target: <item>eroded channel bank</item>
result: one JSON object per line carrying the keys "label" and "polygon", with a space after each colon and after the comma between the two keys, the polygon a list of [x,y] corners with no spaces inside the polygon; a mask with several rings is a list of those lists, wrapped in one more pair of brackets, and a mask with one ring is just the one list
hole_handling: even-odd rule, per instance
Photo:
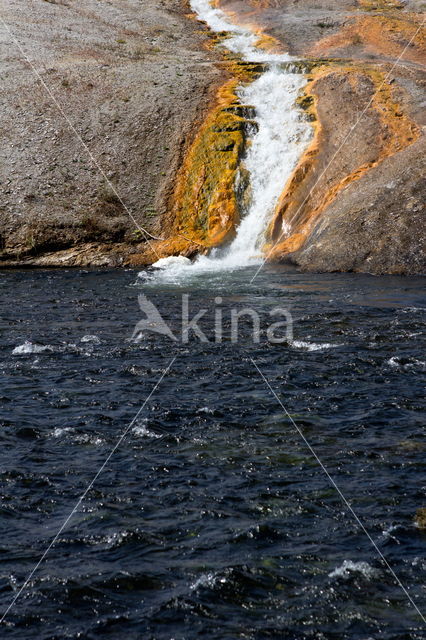
{"label": "eroded channel bank", "polygon": [[[424,201],[426,196],[424,183],[425,115],[423,107],[425,80],[425,39],[424,18],[418,2],[338,2],[327,0],[316,9],[306,0],[295,2],[280,0],[269,2],[220,0],[216,4],[235,11],[240,24],[262,23],[268,35],[285,43],[291,54],[300,56],[312,63],[309,83],[300,102],[311,115],[316,131],[315,139],[293,175],[292,181],[283,194],[278,211],[270,228],[270,259],[294,263],[307,270],[326,271],[363,271],[375,273],[425,273]],[[283,225],[290,233],[283,234]]]}

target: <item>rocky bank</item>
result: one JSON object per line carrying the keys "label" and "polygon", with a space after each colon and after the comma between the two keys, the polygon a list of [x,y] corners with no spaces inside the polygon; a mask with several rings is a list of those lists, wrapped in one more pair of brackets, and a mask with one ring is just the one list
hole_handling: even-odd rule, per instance
{"label": "rocky bank", "polygon": [[188,146],[226,74],[219,56],[205,47],[206,37],[200,24],[188,16],[188,5],[180,0],[1,0],[1,43],[2,89],[0,96],[2,117],[1,155],[0,252],[2,265],[117,265],[127,263],[144,250],[147,236],[142,229],[154,236],[162,236],[176,174]]}
{"label": "rocky bank", "polygon": [[[244,126],[250,115],[235,104],[234,86],[260,70],[246,68],[213,47],[216,40],[192,18],[185,0],[88,0],[83,5],[75,0],[14,0],[3,6],[3,17],[14,36],[2,27],[3,119],[0,220],[1,261],[3,265],[110,265],[150,263],[159,256],[182,253],[189,255],[230,238],[238,218],[232,181],[239,157],[244,150]],[[416,274],[425,272],[424,178],[425,100],[423,1],[370,0],[215,0],[224,10],[234,13],[238,21],[256,25],[267,46],[280,46],[307,61],[310,82],[299,102],[314,125],[315,138],[286,187],[268,232],[267,259],[293,263],[307,270]]]}
{"label": "rocky bank", "polygon": [[314,123],[315,139],[286,188],[269,231],[268,259],[296,264],[308,271],[359,271],[377,274],[417,274],[426,272],[425,188],[425,53],[424,2],[328,0],[317,2],[310,0],[222,0],[218,3],[228,11],[235,12],[241,22],[259,25],[293,54],[311,62],[310,83],[300,103]]}

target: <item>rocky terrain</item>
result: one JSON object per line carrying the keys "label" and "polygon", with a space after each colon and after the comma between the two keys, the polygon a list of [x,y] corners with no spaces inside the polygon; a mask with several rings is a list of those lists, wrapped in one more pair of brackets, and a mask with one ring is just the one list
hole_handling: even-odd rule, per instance
{"label": "rocky terrain", "polygon": [[1,0],[1,42],[2,90],[1,94],[2,132],[0,146],[1,166],[0,235],[1,261],[3,265],[29,264],[38,265],[116,265],[127,261],[144,246],[147,237],[144,229],[155,237],[163,234],[162,223],[176,174],[185,150],[225,74],[218,56],[204,47],[206,39],[198,22],[187,17],[188,6],[179,0]]}
{"label": "rocky terrain", "polygon": [[[232,113],[233,122],[225,127],[227,140],[232,133],[241,148],[239,116],[231,89],[245,75],[211,46],[211,36],[190,14],[185,0],[88,0],[83,4],[73,0],[2,0],[2,92],[3,134],[1,140],[0,258],[3,265],[113,265],[149,263],[160,256],[178,253],[189,255],[214,243],[187,224],[191,217],[202,221],[204,208],[213,220],[216,202],[227,203],[227,228],[215,230],[215,242],[230,234],[229,221],[236,220],[229,167],[219,175],[212,133],[217,130],[217,118]],[[225,11],[234,13],[239,22],[257,26],[261,35],[309,63],[309,84],[300,101],[315,127],[315,138],[285,190],[269,230],[268,259],[294,263],[307,270],[413,274],[425,271],[424,178],[425,114],[425,33],[422,23],[426,2],[387,0],[215,0]],[[197,203],[197,214],[189,212],[193,190],[200,180],[217,181],[212,202]]]}
{"label": "rocky terrain", "polygon": [[[425,188],[425,55],[424,2],[371,1],[297,0],[253,0],[249,2],[222,0],[220,6],[236,13],[241,22],[261,25],[293,54],[313,61],[308,89],[300,102],[314,120],[316,133],[314,142],[301,162],[285,192],[270,230],[270,245],[267,252],[268,259],[294,263],[309,271],[361,271],[373,273],[424,273],[426,269]],[[290,233],[282,233],[290,226]]]}

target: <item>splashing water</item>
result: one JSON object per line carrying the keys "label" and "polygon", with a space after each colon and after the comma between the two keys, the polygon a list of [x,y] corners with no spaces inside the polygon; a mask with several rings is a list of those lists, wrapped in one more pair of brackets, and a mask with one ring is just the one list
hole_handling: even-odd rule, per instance
{"label": "splashing water", "polygon": [[197,14],[199,20],[205,22],[213,32],[227,32],[231,36],[224,41],[223,46],[230,51],[239,55],[247,62],[279,62],[290,61],[291,57],[287,54],[271,53],[263,50],[257,46],[260,36],[250,29],[233,23],[227,15],[220,9],[212,7],[210,0],[190,0],[191,9]]}
{"label": "splashing water", "polygon": [[238,91],[238,96],[242,101],[255,107],[259,130],[253,138],[245,160],[245,165],[249,172],[252,195],[250,206],[237,231],[237,236],[229,248],[229,256],[233,256],[241,265],[253,259],[253,254],[260,250],[265,228],[276,206],[287,181],[296,165],[299,158],[311,136],[311,129],[308,123],[301,119],[299,111],[294,105],[297,97],[305,83],[304,76],[283,71],[276,65],[250,85]]}
{"label": "splashing water", "polygon": [[181,275],[198,272],[220,271],[226,269],[234,269],[258,264],[262,261],[261,250],[267,225],[273,214],[286,184],[312,136],[311,126],[302,116],[295,102],[306,81],[302,74],[291,73],[288,68],[291,57],[284,53],[269,53],[256,46],[260,36],[248,28],[234,24],[222,10],[212,7],[209,0],[191,0],[191,7],[201,21],[205,21],[213,31],[220,32],[225,31],[231,35],[221,45],[239,55],[247,62],[261,62],[269,65],[268,70],[252,83],[236,90],[241,103],[254,107],[257,132],[252,135],[244,164],[250,175],[251,198],[247,211],[237,230],[235,239],[228,247],[215,249],[207,256],[199,256],[193,264],[177,263],[175,258],[165,259],[154,265],[160,267],[160,279],[179,279]]}

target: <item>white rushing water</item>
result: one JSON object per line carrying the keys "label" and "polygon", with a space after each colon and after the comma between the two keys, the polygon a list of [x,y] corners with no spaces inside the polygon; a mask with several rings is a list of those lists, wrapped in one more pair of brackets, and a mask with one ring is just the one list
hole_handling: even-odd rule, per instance
{"label": "white rushing water", "polygon": [[292,60],[286,53],[269,53],[256,46],[260,36],[248,28],[234,24],[222,10],[212,7],[210,0],[191,0],[191,7],[201,21],[206,22],[212,31],[221,32],[225,31],[231,35],[221,45],[241,56],[244,61],[265,63],[269,67],[259,78],[247,86],[241,87],[236,91],[241,103],[254,107],[258,130],[250,138],[247,152],[243,162],[250,175],[250,204],[237,230],[235,240],[227,247],[213,250],[209,256],[200,256],[190,265],[171,258],[161,260],[157,265],[163,273],[173,279],[188,271],[214,271],[238,268],[262,262],[261,250],[264,239],[264,233],[278,203],[278,199],[312,136],[312,129],[295,104],[297,98],[306,82],[304,75],[288,72],[288,65],[282,66]]}
{"label": "white rushing water", "polygon": [[247,27],[241,26],[233,23],[227,15],[220,9],[214,8],[209,0],[191,0],[190,3],[192,9],[197,15],[199,19],[207,24],[212,31],[219,32],[227,32],[231,36],[222,44],[227,49],[241,56],[247,62],[280,62],[292,60],[288,54],[272,53],[267,52],[256,46],[260,36]]}

